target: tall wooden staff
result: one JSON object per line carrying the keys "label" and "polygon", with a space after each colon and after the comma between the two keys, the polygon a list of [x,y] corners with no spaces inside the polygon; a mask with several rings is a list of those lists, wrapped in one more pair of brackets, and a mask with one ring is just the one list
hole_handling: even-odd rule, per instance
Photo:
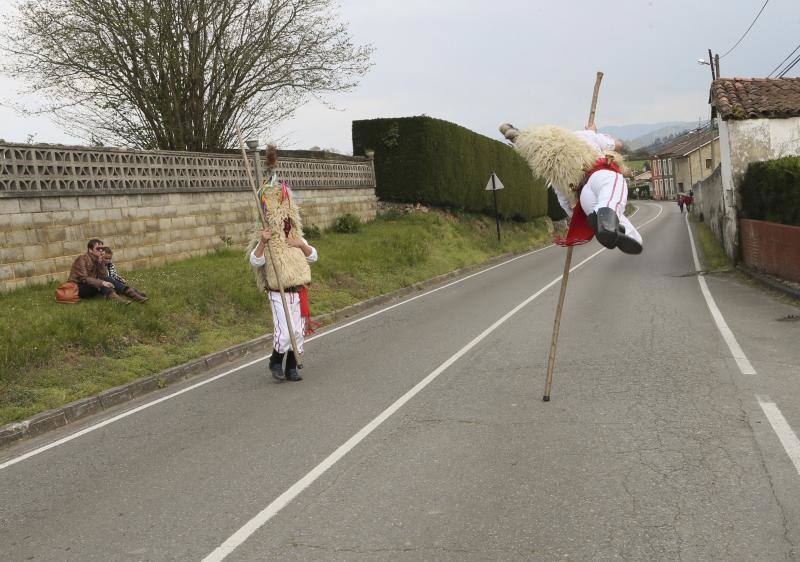
{"label": "tall wooden staff", "polygon": [[[270,257],[271,264],[275,272],[284,312],[289,332],[292,347],[296,360],[298,369],[303,368],[302,357],[297,345],[293,328],[291,315],[285,295],[281,272],[272,252],[267,244],[265,248]],[[236,123],[236,131],[242,154],[244,160],[244,164],[250,184],[254,194],[262,226],[266,228],[269,224],[267,217],[259,199],[257,189],[251,172],[249,160],[247,156],[240,128]]]}
{"label": "tall wooden staff", "polygon": [[[548,402],[551,394],[552,380],[554,366],[561,318],[566,290],[569,276],[573,250],[573,246],[567,246],[567,251],[555,318],[547,367],[546,383],[543,397],[543,401]],[[600,85],[603,77],[603,72],[597,72],[588,123],[586,129],[591,128],[594,124],[595,114]]]}

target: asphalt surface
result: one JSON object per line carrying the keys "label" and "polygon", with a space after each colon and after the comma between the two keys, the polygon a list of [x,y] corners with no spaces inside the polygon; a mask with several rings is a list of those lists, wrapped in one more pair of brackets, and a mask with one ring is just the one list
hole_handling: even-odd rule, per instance
{"label": "asphalt surface", "polygon": [[[274,383],[263,360],[229,373],[230,366],[0,452],[0,557],[4,560],[199,560],[227,555],[229,560],[790,560],[800,560],[800,449],[792,449],[800,424],[800,322],[791,321],[797,307],[731,274],[704,275],[710,294],[756,374],[743,374],[706,304],[694,266],[687,222],[674,205],[645,202],[632,219],[642,227],[646,251],[640,256],[627,256],[592,243],[575,249],[563,317],[551,401],[542,403],[545,369],[565,250],[551,246],[359,319],[327,328],[307,342],[302,383]],[[205,380],[210,382],[92,430],[95,425]],[[44,451],[38,449],[83,430],[88,432]]]}

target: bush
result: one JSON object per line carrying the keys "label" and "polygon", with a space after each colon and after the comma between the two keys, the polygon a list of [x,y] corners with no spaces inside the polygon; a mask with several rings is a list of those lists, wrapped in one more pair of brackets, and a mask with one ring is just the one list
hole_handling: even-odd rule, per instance
{"label": "bush", "polygon": [[334,231],[340,233],[355,233],[359,231],[361,227],[361,221],[358,216],[348,213],[338,217],[335,221],[333,228]]}
{"label": "bush", "polygon": [[367,150],[373,150],[376,179],[376,193],[381,200],[431,205],[494,215],[492,192],[484,190],[492,171],[496,172],[506,188],[497,193],[498,211],[501,216],[507,218],[516,214],[528,220],[546,215],[547,209],[547,197],[544,182],[534,178],[528,165],[516,151],[505,143],[484,136],[452,123],[424,116],[353,121],[353,154],[363,154]]}
{"label": "bush", "polygon": [[754,162],[749,165],[740,189],[742,204],[742,216],[745,218],[795,226],[800,226],[800,157],[786,157],[779,159],[761,162]]}
{"label": "bush", "polygon": [[307,225],[303,227],[303,231],[304,237],[308,240],[315,240],[321,238],[321,231],[319,227],[315,225]]}

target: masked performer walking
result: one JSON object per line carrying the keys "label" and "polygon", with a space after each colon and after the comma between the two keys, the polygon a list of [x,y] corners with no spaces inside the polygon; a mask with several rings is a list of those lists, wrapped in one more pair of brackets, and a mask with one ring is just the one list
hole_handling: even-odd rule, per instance
{"label": "masked performer walking", "polygon": [[[276,380],[299,381],[303,379],[298,371],[295,353],[303,354],[304,336],[312,329],[308,302],[308,286],[311,280],[310,264],[318,260],[317,250],[303,238],[302,226],[298,207],[290,190],[284,182],[277,182],[273,178],[262,186],[258,193],[259,201],[269,222],[248,248],[250,264],[255,270],[256,281],[260,290],[267,292],[271,308],[274,326],[272,354],[269,361],[269,371]],[[287,321],[272,260],[276,261],[281,274],[295,338],[298,349],[293,350]],[[267,259],[264,252],[270,252],[272,259]],[[285,371],[282,365],[285,357]]]}

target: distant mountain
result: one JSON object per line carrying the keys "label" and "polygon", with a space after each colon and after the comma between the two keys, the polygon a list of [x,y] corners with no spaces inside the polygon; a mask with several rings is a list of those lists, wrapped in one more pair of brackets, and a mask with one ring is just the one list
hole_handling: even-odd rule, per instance
{"label": "distant mountain", "polygon": [[620,126],[601,127],[600,132],[608,134],[625,142],[632,151],[653,144],[658,138],[662,138],[677,134],[691,129],[697,127],[697,122],[685,122],[675,121],[650,124],[635,124]]}

